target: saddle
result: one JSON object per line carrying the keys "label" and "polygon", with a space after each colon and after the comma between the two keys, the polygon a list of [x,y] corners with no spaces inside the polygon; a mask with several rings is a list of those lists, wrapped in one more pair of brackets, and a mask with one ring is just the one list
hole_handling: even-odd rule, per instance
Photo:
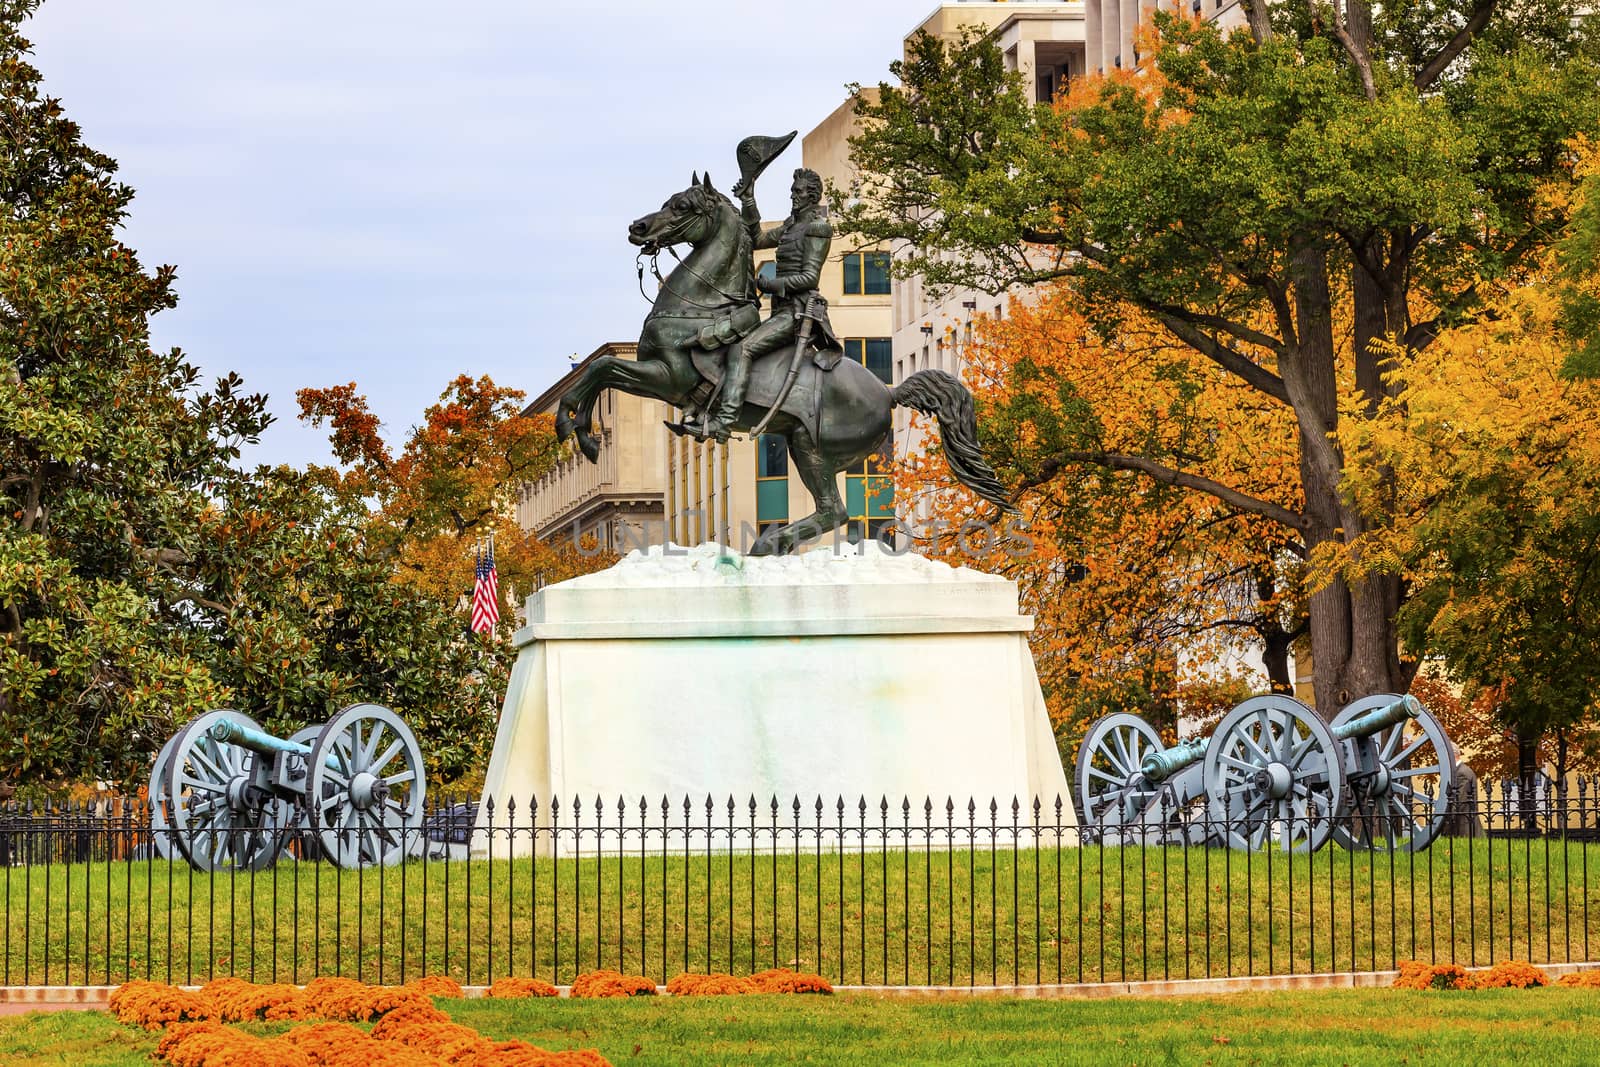
{"label": "saddle", "polygon": [[[824,368],[818,365],[816,355],[830,356],[829,367],[837,363],[839,356],[835,351],[818,352],[802,363],[796,381],[780,409],[804,424],[814,440],[819,439],[820,413]],[[793,344],[753,359],[745,397],[745,408],[759,411],[750,422],[752,426],[775,402],[787,375],[794,351]],[[721,350],[706,351],[696,347],[690,352],[701,381],[690,391],[688,400],[700,410],[707,411],[714,407],[721,385],[724,367]]]}

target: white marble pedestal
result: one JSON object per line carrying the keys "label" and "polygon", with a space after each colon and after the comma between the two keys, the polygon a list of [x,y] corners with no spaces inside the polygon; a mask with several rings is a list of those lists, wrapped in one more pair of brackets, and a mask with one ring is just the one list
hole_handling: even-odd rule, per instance
{"label": "white marble pedestal", "polygon": [[[1014,797],[1027,824],[1037,796],[1045,823],[1053,825],[1058,795],[1064,824],[1074,825],[1070,798],[1027,643],[1032,618],[1018,614],[1014,582],[910,555],[894,556],[871,544],[779,558],[743,558],[709,545],[636,553],[609,570],[544,588],[530,598],[482,798],[495,798],[496,826],[505,826],[506,799],[516,798],[518,825],[527,825],[528,798],[538,797],[542,826],[554,796],[568,822],[575,796],[591,819],[597,796],[614,826],[618,797],[627,800],[629,826],[637,823],[640,798],[648,798],[654,823],[665,795],[678,822],[687,796],[699,818],[709,794],[723,824],[730,795],[743,823],[754,796],[764,825],[776,796],[786,822],[798,796],[809,825],[819,796],[832,823],[841,796],[854,823],[863,796],[876,823],[885,797],[896,824],[908,799],[917,825],[931,799],[941,825],[949,798],[965,824],[970,799],[987,825],[991,799],[999,803],[1000,823],[1009,824]],[[473,852],[485,850],[480,831]]]}

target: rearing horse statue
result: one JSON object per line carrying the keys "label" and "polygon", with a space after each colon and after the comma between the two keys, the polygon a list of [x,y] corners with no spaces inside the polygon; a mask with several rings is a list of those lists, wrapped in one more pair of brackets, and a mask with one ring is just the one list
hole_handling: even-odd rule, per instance
{"label": "rearing horse statue", "polygon": [[[697,174],[689,186],[629,226],[628,239],[647,254],[685,243],[692,249],[666,277],[643,325],[635,360],[599,356],[560,401],[555,419],[559,439],[575,435],[579,449],[594,462],[600,445],[593,433],[593,411],[600,393],[609,388],[660,400],[677,407],[708,409],[721,378],[721,359],[701,345],[702,329],[732,315],[758,312],[751,239],[736,205]],[[946,457],[958,480],[985,500],[1009,511],[1007,495],[979,449],[972,397],[956,377],[940,370],[922,370],[892,389],[860,363],[842,359],[826,370],[807,360],[767,426],[767,432],[785,435],[792,463],[814,501],[816,511],[755,542],[754,554],[782,554],[833,531],[849,518],[837,487],[837,474],[876,453],[892,430],[891,408],[902,405],[937,418]],[[760,423],[782,393],[794,349],[776,351],[755,362],[735,430],[746,432]]]}

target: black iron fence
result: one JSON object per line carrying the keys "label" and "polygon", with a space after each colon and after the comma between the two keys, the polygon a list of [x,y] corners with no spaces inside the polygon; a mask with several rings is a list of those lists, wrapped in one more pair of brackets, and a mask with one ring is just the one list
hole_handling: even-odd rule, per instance
{"label": "black iron fence", "polygon": [[195,870],[141,802],[114,797],[85,804],[10,805],[0,810],[1,981],[5,984],[115,984],[134,977],[189,983],[228,973],[260,981],[297,981],[334,973],[386,984],[437,972],[474,985],[512,974],[561,982],[602,967],[665,979],[684,971],[746,973],[781,965],[820,973],[836,984],[949,986],[1095,982],[1388,969],[1404,958],[1477,965],[1512,957],[1537,963],[1591,960],[1600,941],[1600,884],[1591,889],[1591,866],[1600,867],[1600,791],[1591,779],[1521,795],[1509,784],[1453,796],[1450,832],[1419,853],[1383,847],[1391,835],[1368,823],[1356,837],[1380,842],[1378,849],[1349,851],[1331,842],[1310,855],[1214,847],[1229,812],[1190,807],[1133,836],[1076,832],[1068,802],[708,798],[507,802],[479,815],[472,806],[436,809],[405,837],[412,858],[391,867],[341,870],[318,858],[313,836],[297,833],[277,863],[261,871]]}

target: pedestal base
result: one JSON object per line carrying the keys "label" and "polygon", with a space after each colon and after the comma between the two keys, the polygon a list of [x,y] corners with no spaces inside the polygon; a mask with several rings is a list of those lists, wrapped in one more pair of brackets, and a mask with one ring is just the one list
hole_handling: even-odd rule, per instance
{"label": "pedestal base", "polygon": [[[743,822],[753,797],[763,825],[769,823],[774,798],[786,823],[798,798],[806,825],[813,825],[819,797],[832,824],[842,797],[853,826],[863,797],[876,824],[885,800],[897,825],[907,801],[919,824],[930,801],[942,825],[948,799],[965,824],[970,800],[986,825],[996,801],[1001,825],[1011,824],[1013,799],[1028,825],[1038,798],[1043,822],[1053,825],[1060,798],[1063,825],[1076,826],[1066,783],[1027,644],[1031,618],[1017,614],[1014,582],[912,556],[891,556],[872,545],[773,559],[745,559],[710,546],[635,554],[612,569],[547,588],[531,597],[482,798],[494,798],[497,825],[506,826],[506,802],[515,798],[518,825],[529,825],[529,803],[537,798],[540,825],[548,825],[550,800],[557,797],[566,826],[575,798],[592,821],[597,800],[614,826],[620,800],[634,826],[643,800],[655,822],[664,797],[677,823],[686,797],[698,819],[711,797],[718,824],[727,825],[729,797]],[[488,807],[483,807],[473,851],[484,851]],[[532,835],[513,835],[512,851],[528,851]]]}

